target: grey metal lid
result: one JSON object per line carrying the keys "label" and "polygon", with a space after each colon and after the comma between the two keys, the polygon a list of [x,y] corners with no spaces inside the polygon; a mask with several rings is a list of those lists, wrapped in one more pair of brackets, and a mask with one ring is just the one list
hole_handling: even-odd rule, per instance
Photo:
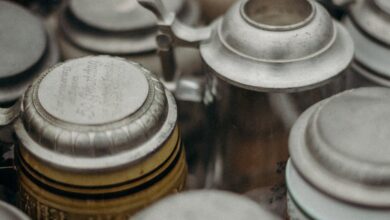
{"label": "grey metal lid", "polygon": [[215,23],[211,38],[200,45],[201,55],[208,66],[216,72],[218,76],[235,85],[240,87],[258,91],[292,91],[309,89],[325,83],[338,75],[348,67],[353,57],[353,45],[352,40],[347,32],[342,26],[332,19],[326,10],[318,2],[305,0],[266,0],[262,1],[250,0],[242,0],[235,4],[225,16]]}
{"label": "grey metal lid", "polygon": [[9,3],[5,1],[0,1],[0,29],[2,30],[0,36],[0,49],[2,53],[0,57],[0,79],[17,75],[22,73],[38,62],[43,55],[46,47],[46,37],[44,27],[38,18],[26,10],[15,4]]}
{"label": "grey metal lid", "polygon": [[10,205],[9,205],[4,202],[0,201],[0,219],[5,220],[29,220],[30,218],[21,211]]}
{"label": "grey metal lid", "polygon": [[390,77],[390,64],[387,59],[390,55],[390,37],[388,37],[390,27],[390,23],[388,19],[390,13],[386,15],[385,11],[389,11],[390,3],[389,1],[356,1],[351,8],[351,13],[349,18],[345,19],[344,23],[355,43],[355,59],[369,71],[385,77]]}
{"label": "grey metal lid", "polygon": [[390,23],[389,19],[390,13],[390,2],[387,0],[368,0],[370,1],[362,0],[356,0],[352,5],[350,11],[350,16],[360,29],[370,36],[388,46],[390,46]]}
{"label": "grey metal lid", "polygon": [[[155,27],[157,21],[153,14],[139,5],[139,3],[135,0],[109,0],[111,1],[103,0],[70,0],[69,5],[71,10],[78,19],[93,27],[107,31],[131,31]],[[169,10],[177,12],[184,6],[186,0],[163,0],[164,3]]]}
{"label": "grey metal lid", "polygon": [[205,190],[203,191],[194,191],[182,193],[168,198],[159,202],[147,209],[146,209],[135,216],[131,219],[138,220],[183,220],[181,219],[192,220],[218,219],[231,220],[250,220],[254,219],[269,220],[274,220],[279,219],[271,214],[265,211],[257,204],[246,198],[229,192]]}
{"label": "grey metal lid", "polygon": [[63,170],[82,172],[82,171],[103,171],[128,166],[142,161],[160,150],[161,146],[172,133],[176,125],[177,115],[176,105],[172,95],[166,91],[155,75],[137,64],[123,59],[104,56],[97,56],[72,60],[56,66],[40,76],[26,93],[24,98],[21,119],[16,124],[16,132],[24,148],[40,161]]}
{"label": "grey metal lid", "polygon": [[[93,53],[101,53],[115,55],[130,55],[150,52],[157,49],[156,37],[157,33],[157,19],[149,12],[138,4],[137,0],[117,0],[113,1],[99,0],[72,0],[63,10],[60,16],[60,27],[66,38],[78,47]],[[171,10],[178,12],[182,21],[189,24],[196,24],[199,19],[199,8],[197,2],[193,0],[164,0],[165,5]]]}
{"label": "grey metal lid", "polygon": [[302,176],[315,186],[326,193],[345,201],[360,205],[390,208],[390,150],[389,146],[390,140],[390,89],[379,88],[365,88],[348,91],[325,100],[314,106],[302,115],[294,126],[290,135],[289,149],[293,163]]}

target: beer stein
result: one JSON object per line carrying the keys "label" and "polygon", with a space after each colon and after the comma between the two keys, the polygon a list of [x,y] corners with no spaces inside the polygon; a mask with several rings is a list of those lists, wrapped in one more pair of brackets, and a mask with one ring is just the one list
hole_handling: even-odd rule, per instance
{"label": "beer stein", "polygon": [[291,156],[286,172],[286,178],[289,196],[289,210],[290,219],[306,220],[310,219],[325,220],[343,220],[347,219],[362,220],[370,219],[381,220],[389,219],[390,213],[390,162],[389,158],[390,128],[388,119],[390,118],[390,90],[386,88],[374,87],[368,87],[345,92],[318,103],[309,109],[298,119],[291,132],[289,143],[289,148]]}
{"label": "beer stein", "polygon": [[0,219],[5,220],[29,220],[30,218],[20,211],[14,207],[1,201],[0,202]]}
{"label": "beer stein", "polygon": [[[160,61],[156,53],[157,49],[157,45],[155,39],[158,33],[156,26],[156,21],[153,15],[141,6],[134,0],[69,0],[64,6],[60,13],[59,30],[61,51],[64,59],[76,58],[88,55],[99,54],[107,54],[125,57],[133,61],[140,63],[153,72],[162,73]],[[198,23],[200,11],[197,1],[193,0],[163,0],[168,9],[178,13],[181,20],[186,23],[192,25]],[[181,49],[178,53],[180,67],[187,72],[195,72],[199,70],[200,66],[199,54],[195,50],[185,49]]]}
{"label": "beer stein", "polygon": [[[197,156],[193,149],[202,145],[202,124],[206,121],[202,102],[202,83],[204,78],[201,74],[201,62],[198,50],[190,48],[180,48],[174,51],[178,60],[176,68],[166,70],[165,61],[161,63],[158,53],[167,53],[168,48],[159,50],[155,39],[158,34],[156,17],[133,0],[69,0],[64,6],[60,13],[59,30],[59,40],[62,53],[64,59],[74,58],[94,54],[110,54],[123,57],[140,63],[153,72],[158,73],[163,82],[176,98],[179,109],[179,122],[182,129],[182,136],[188,148],[188,158],[192,165],[196,160]],[[165,5],[171,10],[177,12],[181,20],[187,24],[196,25],[199,21],[200,10],[197,0],[164,0]],[[196,166],[189,166],[194,172],[198,172]],[[199,184],[195,181],[191,181],[193,186],[197,188]]]}
{"label": "beer stein", "polygon": [[390,15],[390,2],[385,0],[372,0],[362,1],[349,1],[348,10],[349,8],[349,16],[344,20],[344,24],[350,33],[356,45],[355,58],[351,69],[351,73],[349,77],[350,87],[373,86],[382,86],[389,87],[390,83],[389,79],[390,75],[390,66],[388,58],[390,55],[390,51],[389,47],[390,43],[390,23],[388,19]]}
{"label": "beer stein", "polygon": [[177,109],[173,96],[152,73],[138,64],[119,58],[105,56],[79,58],[58,65],[42,74],[27,91],[22,100],[20,112],[14,123],[16,142],[15,154],[20,186],[20,208],[34,219],[50,218],[57,219],[126,219],[141,208],[165,196],[182,190],[186,179],[186,162],[177,124]]}
{"label": "beer stein", "polygon": [[265,220],[275,220],[279,219],[261,208],[254,202],[244,197],[232,193],[220,191],[208,190],[203,190],[201,191],[191,191],[169,197],[157,203],[137,214],[133,219],[136,220],[196,220],[213,219],[236,220],[238,219],[243,220],[250,220],[254,219]]}
{"label": "beer stein", "polygon": [[[40,72],[54,64],[58,61],[58,49],[53,41],[49,38],[41,20],[26,10],[16,4],[4,1],[0,1],[0,29],[2,30],[0,36],[0,47],[2,54],[0,57],[0,113],[8,114],[8,110],[1,108],[12,106],[16,101],[25,91],[29,85],[37,75]],[[7,132],[8,128],[0,126],[0,140],[3,142],[10,142],[9,132]],[[0,121],[4,122],[9,119],[1,117]]]}
{"label": "beer stein", "polygon": [[162,34],[158,40],[170,43],[177,46],[190,46],[199,48],[207,78],[204,101],[208,106],[210,126],[207,132],[216,139],[208,146],[210,158],[207,186],[253,195],[261,202],[274,203],[282,199],[285,193],[284,182],[284,167],[288,158],[287,141],[289,129],[300,113],[312,104],[345,88],[343,76],[353,57],[353,43],[348,33],[340,24],[333,20],[325,9],[318,2],[305,0],[240,0],[221,18],[208,27],[196,29],[186,26],[176,19],[175,15],[167,11],[159,0],[138,0],[141,4],[153,11],[159,19],[159,27]]}

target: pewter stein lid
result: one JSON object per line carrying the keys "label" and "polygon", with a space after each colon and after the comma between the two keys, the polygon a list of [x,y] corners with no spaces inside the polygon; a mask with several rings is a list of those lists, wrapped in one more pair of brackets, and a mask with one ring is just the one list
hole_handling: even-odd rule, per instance
{"label": "pewter stein lid", "polygon": [[348,67],[353,58],[353,45],[352,40],[347,32],[340,24],[333,20],[327,11],[318,2],[306,0],[242,0],[237,3],[225,14],[223,18],[215,23],[210,39],[200,43],[200,50],[204,61],[217,75],[228,82],[240,87],[257,91],[291,91],[304,90],[318,86],[337,76]]}
{"label": "pewter stein lid", "polygon": [[2,30],[0,36],[0,49],[1,53],[0,60],[0,102],[9,102],[18,98],[22,95],[27,88],[31,78],[34,77],[30,70],[35,68],[43,58],[47,45],[47,39],[45,30],[40,20],[31,13],[19,6],[15,4],[4,1],[0,1],[0,30]]}
{"label": "pewter stein lid", "polygon": [[350,16],[353,20],[365,33],[384,44],[390,47],[390,23],[388,19],[390,15],[390,2],[387,0],[368,0],[370,1],[362,0],[356,0],[351,6],[350,12]]}
{"label": "pewter stein lid", "polygon": [[28,152],[28,157],[59,171],[74,173],[104,173],[123,169],[131,166],[138,165],[142,167],[141,172],[123,177],[127,180],[136,178],[154,169],[163,163],[164,158],[154,158],[153,162],[144,162],[158,152],[173,150],[161,147],[171,136],[176,128],[177,112],[176,106],[173,96],[165,89],[156,76],[138,64],[119,58],[103,56],[76,59],[60,64],[42,74],[28,90],[23,98],[21,117],[16,123],[16,133],[21,144],[21,149]]}
{"label": "pewter stein lid", "polygon": [[[125,55],[143,53],[153,51],[157,49],[155,38],[157,34],[157,20],[152,13],[145,9],[135,0],[70,0],[60,17],[62,32],[69,40],[81,48],[94,52],[119,55]],[[164,0],[164,4],[169,10],[180,14],[183,21],[189,24],[193,24],[197,22],[199,18],[199,12],[197,4],[192,0]]]}
{"label": "pewter stein lid", "polygon": [[146,209],[135,216],[131,219],[138,220],[180,220],[184,219],[191,220],[217,219],[232,220],[238,220],[236,219],[245,220],[255,219],[268,220],[275,220],[279,219],[261,208],[254,202],[244,197],[228,192],[208,190],[204,190],[202,191],[195,191],[187,192],[172,196],[159,202],[147,209]]}
{"label": "pewter stein lid", "polygon": [[312,107],[302,115],[294,126],[290,135],[289,150],[293,163],[301,175],[309,182],[322,191],[337,198],[354,204],[382,208],[390,208],[390,150],[389,146],[390,140],[390,89],[376,87],[351,90],[327,99]]}
{"label": "pewter stein lid", "polygon": [[5,203],[5,202],[0,201],[0,219],[5,220],[29,220],[30,218],[26,216],[23,212],[10,205]]}
{"label": "pewter stein lid", "polygon": [[390,1],[386,0],[378,0],[362,1],[358,0],[351,4],[349,17],[346,19],[345,24],[355,42],[356,46],[355,56],[357,61],[365,67],[377,73],[386,77],[390,77],[390,64],[387,59],[390,55],[390,24],[389,20],[390,12]]}
{"label": "pewter stein lid", "polygon": [[[132,31],[142,29],[152,28],[156,26],[156,19],[153,14],[145,9],[135,0],[109,0],[111,1],[103,0],[70,0],[69,5],[70,9],[79,20],[93,27],[107,31]],[[179,12],[185,4],[185,0],[163,0],[165,5],[170,11]]]}

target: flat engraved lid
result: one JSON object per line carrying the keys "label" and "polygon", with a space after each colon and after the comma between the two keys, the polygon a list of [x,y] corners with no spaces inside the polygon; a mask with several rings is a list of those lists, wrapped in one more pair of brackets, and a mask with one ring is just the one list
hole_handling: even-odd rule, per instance
{"label": "flat engraved lid", "polygon": [[1,53],[0,60],[0,80],[9,77],[14,77],[26,71],[36,64],[42,57],[46,48],[46,37],[44,28],[40,20],[28,11],[17,5],[4,1],[0,1],[0,49]]}
{"label": "flat engraved lid", "polygon": [[254,202],[246,198],[229,192],[205,190],[203,191],[195,191],[179,194],[168,198],[159,202],[135,216],[131,219],[138,220],[184,220],[182,219],[191,220],[219,219],[228,220],[252,220],[256,219],[263,220],[277,220],[278,218],[262,209]]}
{"label": "flat engraved lid", "polygon": [[290,138],[290,153],[294,164],[305,179],[321,190],[342,200],[360,205],[390,208],[390,202],[390,113],[390,90],[383,88],[363,88],[345,92],[328,99],[309,109],[298,121],[292,131]]}
{"label": "flat engraved lid", "polygon": [[152,73],[135,63],[119,58],[114,58],[106,56],[98,56],[72,60],[56,66],[42,75],[26,93],[23,102],[22,120],[17,125],[16,131],[27,151],[43,163],[47,163],[59,168],[78,172],[85,171],[102,171],[130,165],[144,160],[159,150],[161,146],[172,133],[176,123],[176,105],[170,93],[166,92],[163,86]]}
{"label": "flat engraved lid", "polygon": [[[135,0],[71,0],[69,4],[71,10],[78,19],[95,28],[107,31],[129,31],[156,27],[157,21],[153,14],[139,5],[139,3]],[[177,12],[184,6],[185,0],[163,0],[164,3],[169,10]]]}

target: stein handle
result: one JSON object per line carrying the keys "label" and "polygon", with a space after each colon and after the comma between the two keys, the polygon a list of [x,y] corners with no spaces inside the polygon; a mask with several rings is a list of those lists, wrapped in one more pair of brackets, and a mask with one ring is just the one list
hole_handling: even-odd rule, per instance
{"label": "stein handle", "polygon": [[159,29],[159,32],[156,38],[158,49],[158,54],[161,60],[163,80],[171,91],[175,91],[176,95],[181,95],[183,100],[197,102],[202,99],[203,85],[203,81],[195,77],[184,77],[178,70],[176,63],[174,46],[198,48],[201,42],[210,38],[211,34],[211,26],[200,28],[189,27],[178,20],[175,13],[168,11],[161,0],[138,0],[139,4],[154,13],[158,20],[157,24]]}
{"label": "stein handle", "polygon": [[211,34],[211,28],[209,25],[208,27],[196,28],[185,25],[176,18],[176,14],[172,12],[169,12],[163,4],[161,0],[138,0],[139,4],[154,13],[158,20],[158,25],[160,34],[167,35],[165,36],[171,40],[168,41],[175,46],[190,47],[198,47],[201,42],[210,38]]}

